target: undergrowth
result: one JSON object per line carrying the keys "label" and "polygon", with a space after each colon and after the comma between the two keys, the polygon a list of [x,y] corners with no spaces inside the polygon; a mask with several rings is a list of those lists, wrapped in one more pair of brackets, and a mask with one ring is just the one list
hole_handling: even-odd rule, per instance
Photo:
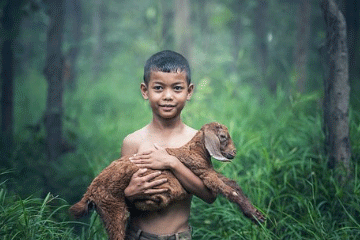
{"label": "undergrowth", "polygon": [[[212,79],[205,77],[199,83],[193,98],[184,109],[183,120],[189,125],[198,129],[207,122],[218,121],[228,126],[231,135],[237,147],[237,157],[230,163],[214,162],[215,168],[226,176],[237,181],[257,208],[267,216],[265,224],[257,226],[244,217],[237,207],[221,196],[213,204],[209,205],[194,197],[190,219],[195,240],[238,239],[360,239],[360,139],[360,117],[358,112],[351,112],[351,119],[350,123],[353,167],[352,178],[345,184],[341,185],[327,166],[327,159],[323,147],[322,120],[320,98],[317,94],[299,96],[295,99],[288,98],[284,92],[279,90],[276,97],[270,96],[266,93],[254,94],[250,87],[239,87],[228,81],[224,83],[224,90],[219,94],[212,84]],[[79,200],[87,185],[102,169],[119,156],[122,139],[128,134],[149,122],[150,111],[148,105],[135,98],[134,103],[118,104],[116,100],[104,96],[105,91],[97,92],[95,88],[91,90],[92,97],[86,102],[82,102],[82,110],[78,106],[88,90],[81,91],[70,99],[75,105],[68,105],[67,113],[70,118],[76,116],[79,122],[76,152],[64,155],[59,162],[50,166],[54,174],[53,193],[61,196],[55,197],[49,194],[44,197],[35,196],[23,198],[17,194],[15,190],[7,191],[8,186],[13,186],[10,180],[0,185],[1,210],[0,215],[0,238],[5,239],[106,239],[106,235],[96,213],[83,222],[75,222],[67,214],[68,204]],[[13,156],[15,162],[25,156],[19,153],[17,158]],[[33,146],[33,140],[28,140],[25,145]],[[13,164],[14,172],[22,164]],[[100,109],[95,108],[94,103],[104,107]],[[42,154],[34,155],[33,160]]]}

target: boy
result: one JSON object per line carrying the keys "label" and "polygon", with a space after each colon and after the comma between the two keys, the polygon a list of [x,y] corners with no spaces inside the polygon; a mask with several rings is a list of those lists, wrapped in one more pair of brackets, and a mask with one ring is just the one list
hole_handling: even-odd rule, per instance
{"label": "boy", "polygon": [[[140,87],[143,98],[148,101],[152,109],[153,119],[147,126],[127,136],[124,140],[122,147],[122,155],[133,155],[130,160],[141,168],[133,175],[128,186],[125,190],[125,195],[129,201],[139,195],[146,194],[152,194],[167,191],[163,189],[153,188],[167,181],[166,179],[151,181],[165,169],[171,170],[189,194],[185,200],[176,202],[162,210],[150,212],[142,212],[135,209],[130,210],[126,240],[139,239],[171,239],[178,240],[192,238],[188,221],[190,213],[191,199],[194,194],[206,202],[211,203],[217,198],[205,187],[202,181],[187,168],[175,157],[168,154],[164,148],[169,147],[179,147],[190,141],[197,131],[183,123],[180,116],[182,110],[187,100],[191,98],[194,88],[191,82],[191,75],[188,62],[183,56],[175,52],[166,50],[155,54],[148,59],[144,68],[144,81]],[[143,177],[147,168],[160,170],[158,172]]]}

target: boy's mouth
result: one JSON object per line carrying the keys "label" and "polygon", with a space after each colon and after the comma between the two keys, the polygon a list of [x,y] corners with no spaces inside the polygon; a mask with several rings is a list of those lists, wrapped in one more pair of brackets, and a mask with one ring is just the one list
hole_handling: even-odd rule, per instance
{"label": "boy's mouth", "polygon": [[166,111],[166,110],[170,110],[174,108],[175,106],[176,105],[171,105],[165,104],[167,105],[159,105],[160,107]]}

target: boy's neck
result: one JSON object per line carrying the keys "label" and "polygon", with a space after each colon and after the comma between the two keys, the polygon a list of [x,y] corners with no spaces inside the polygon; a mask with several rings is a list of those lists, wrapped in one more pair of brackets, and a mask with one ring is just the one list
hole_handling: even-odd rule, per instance
{"label": "boy's neck", "polygon": [[184,127],[184,124],[181,119],[180,116],[175,118],[169,119],[158,119],[158,118],[154,116],[150,125],[154,130],[164,131],[169,130],[173,130]]}

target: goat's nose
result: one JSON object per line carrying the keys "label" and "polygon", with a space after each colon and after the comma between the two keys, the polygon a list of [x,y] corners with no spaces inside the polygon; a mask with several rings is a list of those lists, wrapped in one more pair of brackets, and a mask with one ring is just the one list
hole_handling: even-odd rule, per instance
{"label": "goat's nose", "polygon": [[236,153],[236,150],[232,150],[232,153],[235,157]]}

